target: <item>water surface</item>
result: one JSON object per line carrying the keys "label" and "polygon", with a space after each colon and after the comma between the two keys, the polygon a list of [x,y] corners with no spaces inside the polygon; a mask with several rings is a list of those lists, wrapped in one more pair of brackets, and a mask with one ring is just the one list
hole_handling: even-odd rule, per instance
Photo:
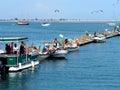
{"label": "water surface", "polygon": [[[82,46],[81,46],[79,51],[68,53],[66,59],[47,59],[40,63],[40,65],[35,68],[35,70],[30,69],[24,70],[21,72],[13,73],[9,73],[6,77],[5,79],[0,79],[0,90],[119,90],[120,88],[120,58],[119,60],[120,54],[120,46],[119,48],[120,42],[120,37],[115,37],[110,39],[109,39],[104,43],[98,43],[100,44],[94,43],[88,45]],[[62,39],[59,36],[60,33],[69,38],[74,38],[85,35],[85,31],[89,31],[92,35],[95,31],[99,32],[103,32],[107,27],[111,31],[114,27],[109,26],[105,23],[53,23],[48,27],[44,27],[40,26],[40,23],[30,23],[30,25],[26,26],[19,26],[14,23],[0,23],[0,37],[17,36],[27,36],[29,39],[29,45],[33,44],[38,45],[39,42],[44,41],[52,41],[56,36],[58,39]]]}

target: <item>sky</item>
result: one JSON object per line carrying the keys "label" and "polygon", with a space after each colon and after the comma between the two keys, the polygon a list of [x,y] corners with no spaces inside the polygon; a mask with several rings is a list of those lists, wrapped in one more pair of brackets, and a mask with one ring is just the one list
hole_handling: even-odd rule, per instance
{"label": "sky", "polygon": [[[0,3],[0,19],[12,19],[16,18],[21,19],[36,19],[34,18],[43,19],[73,19],[90,20],[120,20],[120,1],[118,0],[1,0]],[[55,10],[60,10],[57,12],[55,12]],[[101,10],[103,11],[100,11]]]}

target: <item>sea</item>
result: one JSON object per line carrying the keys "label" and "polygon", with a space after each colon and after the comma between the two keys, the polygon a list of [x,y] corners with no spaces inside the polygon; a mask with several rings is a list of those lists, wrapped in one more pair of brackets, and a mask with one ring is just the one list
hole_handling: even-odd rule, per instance
{"label": "sea", "polygon": [[[81,48],[77,51],[72,52],[68,53],[65,59],[52,59],[52,58],[44,60],[34,69],[30,68],[19,72],[9,73],[4,77],[0,77],[0,90],[120,90],[120,46],[119,48],[120,42],[120,36],[119,36],[108,39],[107,39],[105,43],[93,43],[82,46],[79,47]],[[92,35],[95,31],[96,32],[102,33],[103,32],[107,29],[111,31],[114,29],[114,26],[109,26],[108,23],[104,22],[52,22],[51,21],[50,26],[46,27],[41,26],[41,22],[30,22],[30,25],[18,25],[14,22],[0,22],[0,37],[27,37],[29,38],[28,43],[27,41],[28,46],[33,45],[38,46],[40,43],[45,42],[50,42],[54,40],[54,38],[61,39],[61,40],[65,38],[75,39],[80,37],[84,37],[85,33],[88,32]],[[3,48],[2,44],[4,43],[0,42],[0,49]],[[58,36],[62,33],[63,37]]]}

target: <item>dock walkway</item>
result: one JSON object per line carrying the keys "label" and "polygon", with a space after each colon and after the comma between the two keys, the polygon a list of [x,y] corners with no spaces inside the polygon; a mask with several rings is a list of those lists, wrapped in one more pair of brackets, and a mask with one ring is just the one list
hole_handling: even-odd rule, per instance
{"label": "dock walkway", "polygon": [[[90,36],[82,36],[84,37],[79,37],[78,39],[80,43],[80,46],[85,46],[83,45],[89,44],[94,42],[93,39],[92,40]],[[104,34],[104,32],[102,33],[105,35],[106,39],[112,38],[113,37],[120,36],[120,32],[116,31],[111,31],[113,32],[107,33]]]}

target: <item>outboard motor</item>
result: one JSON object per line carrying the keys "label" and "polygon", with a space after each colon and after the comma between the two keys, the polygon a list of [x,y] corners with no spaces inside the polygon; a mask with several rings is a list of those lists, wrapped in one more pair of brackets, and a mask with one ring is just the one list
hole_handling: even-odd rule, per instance
{"label": "outboard motor", "polygon": [[6,66],[4,65],[2,61],[0,61],[0,74],[1,76],[6,74]]}

